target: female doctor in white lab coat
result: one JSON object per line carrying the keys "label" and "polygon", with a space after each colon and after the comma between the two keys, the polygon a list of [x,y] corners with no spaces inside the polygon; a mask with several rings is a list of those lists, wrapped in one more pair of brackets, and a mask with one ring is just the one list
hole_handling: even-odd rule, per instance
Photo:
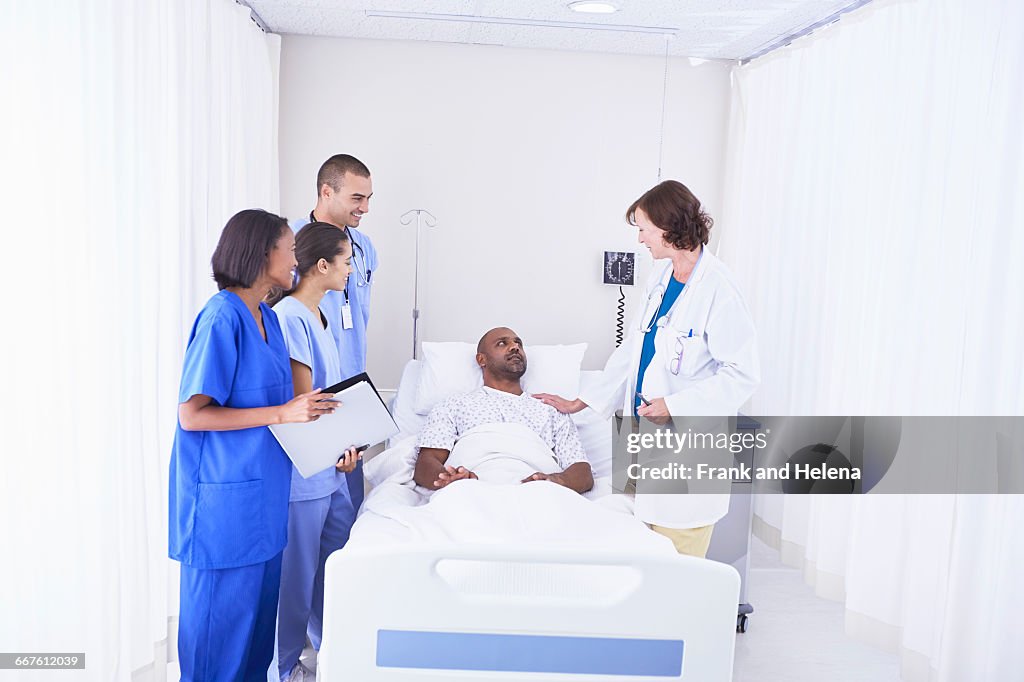
{"label": "female doctor in white lab coat", "polygon": [[[572,401],[551,394],[537,394],[538,398],[562,412],[575,413],[589,406],[607,418],[620,405],[624,415],[633,414],[658,423],[672,416],[733,416],[759,385],[759,366],[754,325],[742,296],[725,265],[706,249],[712,222],[697,198],[681,183],[670,180],[653,187],[630,206],[625,217],[639,229],[638,238],[657,260],[644,290],[645,308],[634,318],[625,342],[611,355],[602,374],[601,381]],[[635,514],[654,530],[670,538],[680,553],[705,556],[714,524],[728,512],[728,494],[641,494],[636,495]]]}

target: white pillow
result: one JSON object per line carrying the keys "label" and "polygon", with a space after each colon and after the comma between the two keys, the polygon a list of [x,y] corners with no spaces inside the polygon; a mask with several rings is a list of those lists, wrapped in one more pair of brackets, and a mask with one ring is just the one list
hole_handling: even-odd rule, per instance
{"label": "white pillow", "polygon": [[416,444],[416,436],[410,436],[403,439],[391,447],[379,453],[366,461],[363,467],[364,476],[374,488],[379,486],[386,480],[397,474],[402,474],[397,482],[404,482],[412,479],[417,457]]}
{"label": "white pillow", "polygon": [[[476,344],[460,342],[424,342],[422,346],[423,360],[414,405],[416,413],[424,416],[436,405],[450,396],[469,392],[483,385],[482,371],[476,362]],[[580,367],[587,348],[587,343],[568,345],[528,345],[524,349],[527,359],[527,371],[523,378],[523,388],[528,393],[554,393],[566,398],[577,398],[579,390]]]}
{"label": "white pillow", "polygon": [[459,342],[422,342],[423,364],[420,371],[414,404],[416,414],[425,415],[437,404],[452,395],[469,392],[483,384],[482,373],[475,360],[476,348],[474,344]]}
{"label": "white pillow", "polygon": [[586,343],[566,345],[527,346],[524,349],[527,356],[528,369],[522,380],[524,389],[528,393],[552,393],[570,399],[575,399],[579,393],[581,365],[588,346]]}
{"label": "white pillow", "polygon": [[389,446],[394,445],[407,436],[419,433],[425,424],[426,417],[415,412],[415,404],[421,372],[423,364],[422,360],[409,360],[403,370],[396,394],[389,408],[400,432],[389,440]]}

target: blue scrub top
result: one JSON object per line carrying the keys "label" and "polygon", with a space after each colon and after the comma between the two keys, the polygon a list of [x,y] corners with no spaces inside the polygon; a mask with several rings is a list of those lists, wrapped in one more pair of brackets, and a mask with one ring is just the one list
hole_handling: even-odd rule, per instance
{"label": "blue scrub top", "polygon": [[[366,363],[366,331],[368,326],[371,288],[379,266],[378,254],[369,237],[356,228],[348,228],[348,234],[354,242],[352,261],[353,271],[349,278],[346,290],[342,292],[328,291],[321,302],[320,307],[326,315],[338,348],[343,378],[348,378],[365,371]],[[353,318],[353,328],[344,330],[342,322],[342,308],[347,299],[350,304]],[[296,232],[310,221],[303,219],[292,222],[291,226]]]}
{"label": "blue scrub top", "polygon": [[[228,431],[184,431],[178,423],[170,463],[169,520],[169,556],[193,568],[210,569],[232,568],[264,562],[279,554],[285,547],[291,463],[267,426]],[[184,358],[179,403],[199,394],[210,396],[214,405],[236,408],[264,407],[284,404],[294,396],[288,353],[276,315],[266,304],[260,303],[266,339],[260,333],[255,319],[238,295],[223,290],[210,299],[199,314],[192,329]]]}
{"label": "blue scrub top", "polygon": [[[655,322],[664,316],[668,314],[686,284],[677,281],[673,275],[669,280],[660,306],[653,319],[645,321],[650,327],[644,337],[636,384],[636,391],[641,394],[645,373],[655,353],[655,340],[658,329]],[[642,403],[639,396],[634,395],[634,416]]]}
{"label": "blue scrub top", "polygon": [[[279,317],[290,358],[310,368],[313,388],[324,388],[334,385],[343,379],[336,342],[332,335],[331,324],[325,329],[322,322],[304,304],[291,296],[286,296],[272,308]],[[346,483],[345,475],[332,467],[305,479],[293,466],[291,478],[290,500],[294,502],[318,499],[331,495]],[[344,443],[338,445],[343,448],[351,444]]]}

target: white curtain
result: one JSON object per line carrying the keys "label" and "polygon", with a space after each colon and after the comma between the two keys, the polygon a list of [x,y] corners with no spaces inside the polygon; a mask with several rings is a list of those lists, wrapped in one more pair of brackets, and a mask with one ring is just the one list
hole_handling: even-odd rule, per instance
{"label": "white curtain", "polygon": [[0,641],[7,652],[86,652],[86,680],[165,679],[167,655],[173,655],[177,610],[177,566],[167,558],[167,481],[181,359],[193,316],[215,288],[209,276],[209,259],[223,223],[236,211],[254,206],[277,210],[277,79],[280,40],[257,29],[244,8],[230,0],[145,1],[123,0],[0,2],[0,89],[5,95],[0,127],[6,278],[2,356],[4,365],[3,454],[0,494],[3,521]]}
{"label": "white curtain", "polygon": [[[752,413],[778,415],[1024,415],[1024,203],[1024,5],[1014,0],[875,1],[814,35],[733,71],[733,95],[720,254],[731,265],[750,301],[759,331],[764,381],[752,404]],[[984,680],[1019,678],[1014,642],[1020,637],[1013,606],[1024,596],[1019,570],[1024,553],[1024,500],[1019,496],[890,496],[843,499],[764,497],[757,502],[756,530],[824,596],[846,601],[848,633],[901,653],[904,678],[912,680]]]}

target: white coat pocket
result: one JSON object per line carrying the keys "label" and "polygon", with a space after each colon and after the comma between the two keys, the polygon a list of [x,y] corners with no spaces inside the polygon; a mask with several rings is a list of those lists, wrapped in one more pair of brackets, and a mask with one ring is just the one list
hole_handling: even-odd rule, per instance
{"label": "white coat pocket", "polygon": [[685,332],[677,330],[672,330],[675,338],[668,349],[667,368],[672,375],[677,376],[690,377],[705,364],[708,357],[707,347],[702,330],[688,328]]}

